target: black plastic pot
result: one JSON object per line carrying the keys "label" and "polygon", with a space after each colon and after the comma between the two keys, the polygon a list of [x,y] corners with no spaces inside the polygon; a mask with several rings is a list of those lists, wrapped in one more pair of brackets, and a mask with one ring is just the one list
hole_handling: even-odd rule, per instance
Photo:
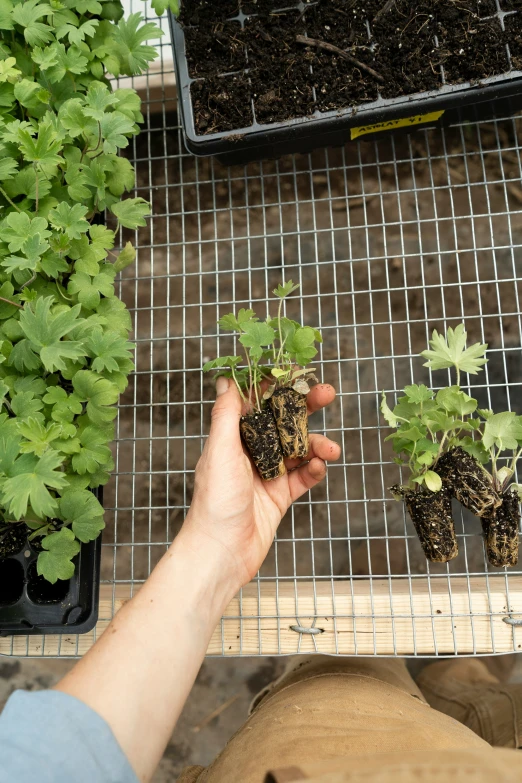
{"label": "black plastic pot", "polygon": [[[170,14],[170,20],[178,94],[178,110],[182,122],[186,147],[192,154],[200,156],[214,155],[226,165],[239,164],[258,159],[275,158],[288,153],[306,153],[317,147],[342,145],[351,140],[370,140],[417,127],[423,127],[467,121],[475,122],[511,114],[522,108],[522,71],[516,70],[473,83],[445,84],[436,90],[386,99],[380,97],[371,103],[323,112],[317,111],[311,116],[264,124],[258,121],[253,99],[246,113],[238,110],[238,116],[249,116],[253,119],[246,125],[238,123],[238,127],[221,132],[198,133],[193,114],[194,88],[205,83],[205,78],[190,78],[186,51],[186,29]],[[246,101],[240,89],[233,87],[238,78],[249,80],[248,62],[247,67],[239,72],[211,76],[223,78],[233,94],[236,90],[238,103]],[[240,10],[238,14],[227,18],[243,26],[256,14],[246,15]],[[300,0],[281,4],[281,10],[294,7],[302,12],[307,6]],[[506,11],[513,11],[511,0],[501,0]],[[521,57],[511,57],[512,67],[520,67]],[[509,19],[503,10],[499,18]]]}
{"label": "black plastic pot", "polygon": [[[0,636],[14,635],[59,634],[71,633],[80,634],[93,630],[98,618],[101,545],[101,535],[96,540],[82,545],[80,552],[75,559],[75,573],[69,581],[59,580],[53,585],[37,575],[36,564],[39,550],[37,542],[21,542],[21,550],[0,561]],[[102,488],[93,492],[102,503]]]}

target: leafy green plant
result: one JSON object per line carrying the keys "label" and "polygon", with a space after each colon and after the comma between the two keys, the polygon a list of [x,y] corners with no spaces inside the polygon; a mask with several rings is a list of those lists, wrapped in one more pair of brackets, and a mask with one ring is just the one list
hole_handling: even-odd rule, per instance
{"label": "leafy green plant", "polygon": [[[486,363],[485,353],[488,345],[477,343],[466,349],[467,334],[461,323],[455,329],[449,328],[445,337],[434,330],[429,348],[420,354],[427,360],[424,366],[434,370],[451,369],[456,373],[456,384],[443,388],[436,393],[424,385],[413,384],[405,387],[403,395],[391,411],[383,392],[381,410],[387,423],[397,430],[386,439],[391,441],[398,456],[395,461],[400,465],[406,465],[410,472],[410,487],[424,486],[433,492],[439,492],[442,486],[442,478],[437,468],[443,455],[459,447],[477,461],[485,478],[495,492],[502,493],[513,476],[518,460],[522,455],[522,417],[512,412],[499,412],[479,409],[477,400],[466,394],[460,387],[461,373],[476,375]],[[510,452],[508,465],[500,465],[506,451]],[[512,485],[522,495],[522,487]],[[490,470],[485,467],[489,462]]]}
{"label": "leafy green plant", "polygon": [[[278,286],[273,292],[279,301],[276,318],[268,317],[262,322],[251,309],[242,309],[236,314],[230,313],[222,317],[218,322],[221,329],[236,333],[244,351],[244,356],[231,356],[219,357],[206,363],[203,371],[217,370],[217,376],[222,375],[233,379],[247,408],[256,411],[262,411],[264,402],[270,398],[276,388],[290,387],[303,394],[309,391],[307,380],[314,379],[313,368],[305,367],[317,354],[316,342],[323,342],[319,331],[308,326],[303,326],[283,315],[283,301],[299,287],[291,281]],[[267,378],[270,382],[264,390],[261,385]]]}
{"label": "leafy green plant", "polygon": [[[40,538],[43,550],[38,559],[38,572],[51,582],[72,577],[79,544],[96,538],[103,526],[103,509],[90,490],[106,483],[113,466],[110,448],[117,401],[133,368],[133,344],[127,340],[132,323],[124,304],[114,294],[115,275],[135,260],[135,253],[130,242],[118,253],[113,252],[119,227],[133,229],[144,225],[150,207],[142,198],[121,198],[134,187],[134,171],[129,161],[118,154],[138,131],[142,117],[139,97],[133,89],[113,89],[105,74],[130,75],[140,74],[156,56],[156,50],[144,41],[161,36],[161,30],[135,13],[125,20],[120,0],[0,0],[0,342],[0,534],[12,525],[25,524],[31,529],[30,539]],[[96,219],[105,209],[114,216],[115,228],[108,228]]]}

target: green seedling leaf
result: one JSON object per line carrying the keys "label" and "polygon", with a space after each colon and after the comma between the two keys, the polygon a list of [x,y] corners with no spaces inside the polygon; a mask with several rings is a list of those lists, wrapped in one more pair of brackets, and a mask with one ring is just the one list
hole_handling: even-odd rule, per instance
{"label": "green seedling leaf", "polygon": [[116,409],[110,406],[117,402],[119,395],[119,390],[114,384],[91,371],[87,370],[81,370],[74,375],[72,382],[78,399],[83,402],[87,402],[87,412],[89,417],[93,424],[100,426],[112,421],[116,417],[117,413]]}
{"label": "green seedling leaf", "polygon": [[51,494],[48,488],[59,489],[66,485],[64,473],[56,469],[61,466],[63,459],[56,451],[49,449],[39,459],[31,454],[24,454],[15,461],[10,471],[10,477],[5,480],[2,485],[2,501],[16,520],[21,519],[27,512],[29,504],[37,515],[43,517],[52,517],[57,509],[57,501]]}
{"label": "green seedling leaf", "polygon": [[471,437],[467,436],[460,439],[459,444],[467,453],[474,457],[482,464],[486,464],[489,460],[490,456],[488,451],[485,448],[482,440],[473,440]]}
{"label": "green seedling leaf", "polygon": [[144,41],[161,37],[164,33],[157,25],[150,23],[142,24],[143,20],[139,12],[131,15],[126,19],[121,19],[114,33],[114,38],[117,54],[122,67],[122,72],[128,75],[135,75],[147,69],[149,63],[155,59],[157,53],[154,47],[143,44]]}
{"label": "green seedling leaf", "polygon": [[424,385],[411,384],[413,385],[405,386],[404,390],[407,400],[412,403],[421,404],[433,399],[434,393]]}
{"label": "green seedling leaf", "polygon": [[482,419],[487,420],[491,418],[494,414],[493,410],[487,409],[477,409],[478,414]]}
{"label": "green seedling leaf", "polygon": [[413,479],[417,483],[420,485],[424,484],[430,491],[436,493],[440,491],[442,487],[442,480],[440,476],[434,471],[429,470],[421,475]]}
{"label": "green seedling leaf", "polygon": [[92,540],[96,539],[105,526],[103,517],[104,509],[92,493],[84,489],[65,491],[59,503],[59,515],[62,520],[70,525],[76,538],[85,543]]}
{"label": "green seedling leaf", "polygon": [[87,232],[90,227],[88,222],[85,218],[88,208],[80,204],[69,205],[65,202],[61,202],[57,207],[49,212],[49,220],[52,226],[60,231],[62,231],[71,239],[80,239],[82,234]]}
{"label": "green seedling leaf", "polygon": [[217,358],[206,363],[203,367],[203,372],[207,372],[211,370],[226,367],[235,368],[241,361],[241,356],[226,356]]}
{"label": "green seedling leaf", "polygon": [[61,339],[82,322],[78,317],[82,306],[78,305],[56,313],[51,310],[53,302],[52,297],[45,297],[37,300],[34,305],[28,304],[20,314],[20,324],[34,351],[38,352],[44,366],[49,372],[65,370],[64,359],[76,359],[84,355],[84,349],[81,343]]}
{"label": "green seedling leaf", "polygon": [[116,273],[123,271],[126,267],[134,263],[136,259],[136,252],[131,242],[127,242],[124,248],[118,255],[114,263],[114,269]]}
{"label": "green seedling leaf", "polygon": [[387,401],[385,392],[383,390],[382,394],[382,398],[380,408],[384,418],[390,427],[398,427],[400,424],[400,420],[392,411],[389,407]]}
{"label": "green seedling leaf", "polygon": [[490,416],[487,420],[484,429],[483,441],[484,447],[488,450],[495,448],[502,450],[509,449],[516,450],[519,442],[522,440],[522,424],[514,412],[503,412]]}
{"label": "green seedling leaf", "polygon": [[285,349],[290,356],[291,361],[302,367],[306,366],[317,354],[317,350],[315,347],[315,330],[310,327],[306,326],[297,328],[294,333],[288,335],[285,344]]}
{"label": "green seedling leaf", "polygon": [[71,578],[74,573],[74,565],[71,560],[80,552],[80,544],[76,539],[74,534],[68,527],[64,527],[58,532],[54,532],[42,539],[41,544],[45,551],[40,552],[37,562],[37,572],[51,583],[55,584],[58,579],[67,580]]}
{"label": "green seedling leaf", "polygon": [[420,353],[428,361],[423,365],[433,370],[445,369],[453,367],[458,371],[473,375],[477,374],[488,360],[483,357],[488,345],[477,343],[466,349],[467,334],[463,324],[459,324],[455,329],[448,328],[446,337],[439,334],[437,330],[433,331],[432,338],[429,342],[431,348]]}
{"label": "green seedling leaf", "polygon": [[277,287],[273,292],[275,296],[281,299],[285,298],[300,287],[299,284],[294,284],[292,280],[289,280],[288,282],[280,284]]}
{"label": "green seedling leaf", "polygon": [[55,441],[62,435],[62,427],[56,423],[43,424],[40,420],[30,417],[25,420],[17,421],[17,426],[19,432],[25,440],[20,444],[20,453],[34,453],[37,457],[41,457],[51,445]]}
{"label": "green seedling leaf", "polygon": [[449,413],[461,416],[469,415],[477,409],[477,401],[466,394],[456,386],[442,389],[437,393],[436,400],[439,405]]}
{"label": "green seedling leaf", "polygon": [[264,322],[246,321],[241,327],[243,331],[239,339],[242,345],[250,349],[250,355],[254,358],[260,358],[262,354],[262,347],[270,345],[274,342],[275,334],[274,329]]}
{"label": "green seedling leaf", "polygon": [[145,216],[150,215],[150,205],[142,198],[129,198],[111,205],[110,210],[116,217],[120,225],[125,228],[136,229],[137,227],[146,225]]}
{"label": "green seedling leaf", "polygon": [[505,466],[497,471],[496,476],[498,483],[502,486],[509,481],[512,477],[514,473],[509,467]]}
{"label": "green seedling leaf", "polygon": [[107,445],[107,438],[102,430],[92,426],[88,426],[81,434],[79,439],[80,445],[79,451],[72,456],[72,465],[75,471],[81,475],[88,473],[95,473],[99,466],[107,465],[111,459],[111,452]]}

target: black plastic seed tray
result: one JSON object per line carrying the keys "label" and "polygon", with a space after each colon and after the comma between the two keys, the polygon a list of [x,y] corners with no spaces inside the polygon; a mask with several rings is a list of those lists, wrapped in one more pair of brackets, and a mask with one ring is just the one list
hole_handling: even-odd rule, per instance
{"label": "black plastic seed tray", "polygon": [[[0,561],[0,636],[45,634],[86,633],[94,627],[98,618],[101,545],[101,536],[94,541],[83,544],[75,560],[75,573],[70,581],[59,580],[53,585],[37,574],[36,563],[39,551],[38,545],[28,541],[24,535],[19,540],[20,550]],[[102,502],[102,488],[95,491],[96,498]]]}
{"label": "black plastic seed tray", "polygon": [[[358,92],[368,83],[376,92],[376,99],[330,111],[317,108],[310,114],[275,122],[264,121],[257,94],[248,91],[246,85],[253,84],[254,70],[249,68],[247,50],[243,62],[237,55],[224,61],[221,73],[205,72],[205,53],[201,52],[201,67],[194,69],[194,59],[199,57],[198,51],[187,53],[187,41],[199,26],[183,25],[171,14],[170,19],[178,93],[178,108],[183,127],[186,147],[192,153],[199,156],[216,155],[224,164],[242,163],[257,159],[275,158],[288,153],[304,153],[318,147],[342,145],[351,140],[370,140],[413,128],[469,121],[475,122],[512,114],[522,108],[522,20],[512,0],[474,0],[485,9],[484,20],[490,20],[501,29],[506,41],[512,31],[513,52],[502,42],[498,60],[505,65],[505,73],[484,79],[453,84],[448,82],[443,65],[437,77],[440,81],[440,88],[388,98],[382,96],[386,91],[366,74],[359,81]],[[195,113],[207,100],[209,79],[215,87],[218,82],[237,106],[238,126],[223,130],[197,127]],[[240,10],[227,17],[226,24],[234,24],[239,32],[257,20],[256,3],[269,0],[241,0]],[[315,4],[298,1],[270,11],[274,17],[295,8],[296,18],[306,20],[303,12]],[[326,103],[318,93],[313,69],[310,65],[310,83],[318,107]],[[369,49],[372,41],[370,22],[366,21]],[[298,31],[307,36],[306,24],[303,20]],[[228,0],[228,8],[240,5]],[[367,0],[369,9],[374,0]]]}

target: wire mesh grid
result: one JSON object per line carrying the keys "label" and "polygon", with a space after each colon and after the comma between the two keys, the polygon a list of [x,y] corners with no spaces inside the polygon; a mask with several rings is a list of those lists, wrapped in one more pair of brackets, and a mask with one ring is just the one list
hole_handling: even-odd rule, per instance
{"label": "wire mesh grid", "polygon": [[137,173],[136,193],[152,202],[151,222],[133,236],[138,252],[137,265],[124,271],[118,292],[131,311],[135,326],[136,372],[120,403],[114,452],[116,471],[105,491],[106,526],[103,539],[101,620],[91,635],[3,639],[1,651],[18,655],[76,656],[89,647],[120,605],[147,577],[179,529],[190,502],[196,463],[205,441],[214,393],[213,382],[200,371],[207,358],[236,350],[233,339],[217,331],[217,318],[232,309],[251,305],[261,317],[273,305],[271,291],[282,278],[297,281],[302,287],[287,305],[288,315],[321,329],[324,339],[316,364],[320,378],[337,388],[337,400],[329,409],[312,417],[311,428],[341,442],[342,458],[330,467],[325,481],[291,508],[257,577],[231,605],[216,632],[209,652],[216,654],[271,654],[309,651],[433,655],[508,651],[520,648],[516,627],[493,621],[522,611],[520,569],[494,569],[487,564],[478,520],[459,511],[456,515],[460,556],[446,565],[427,563],[403,506],[392,499],[387,488],[400,479],[378,409],[383,389],[391,399],[409,382],[446,383],[443,372],[432,378],[418,357],[434,327],[441,329],[464,321],[471,339],[489,343],[489,363],[471,387],[483,407],[520,410],[522,324],[521,309],[521,118],[503,118],[492,122],[420,131],[409,135],[230,168],[186,154],[176,115],[170,43],[160,44],[161,83],[153,73],[141,85],[147,122],[127,151]]}

